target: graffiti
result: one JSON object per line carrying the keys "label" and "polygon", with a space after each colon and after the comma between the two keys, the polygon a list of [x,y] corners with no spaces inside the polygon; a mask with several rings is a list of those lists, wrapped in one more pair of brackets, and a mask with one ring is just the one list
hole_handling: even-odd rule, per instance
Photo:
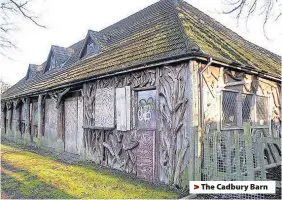
{"label": "graffiti", "polygon": [[143,121],[147,122],[148,121],[152,118],[152,114],[154,107],[154,101],[152,97],[149,97],[147,100],[143,99],[142,98],[139,102],[138,113],[138,119],[139,121]]}
{"label": "graffiti", "polygon": [[150,90],[146,91],[142,91],[138,92],[138,109],[137,113],[138,123],[139,128],[155,128],[155,123],[156,125],[155,118],[155,95],[156,91],[154,90]]}

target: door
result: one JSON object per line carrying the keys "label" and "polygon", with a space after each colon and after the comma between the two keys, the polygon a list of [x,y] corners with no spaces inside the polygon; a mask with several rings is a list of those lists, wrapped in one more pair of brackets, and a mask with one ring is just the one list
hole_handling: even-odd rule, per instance
{"label": "door", "polygon": [[82,98],[80,97],[68,97],[70,98],[66,98],[64,106],[65,118],[65,151],[71,153],[76,154],[80,154],[80,150],[82,145],[82,138],[83,135],[82,124],[83,115],[82,110],[83,109],[82,102]]}
{"label": "door", "polygon": [[44,137],[46,141],[48,147],[56,148],[57,136],[57,111],[55,102],[51,99],[46,99],[45,106],[45,118],[44,133]]}
{"label": "door", "polygon": [[145,90],[143,91],[138,91],[137,94],[137,106],[136,118],[137,138],[139,145],[136,151],[137,159],[137,176],[144,179],[153,181],[154,175],[154,151],[155,153],[154,144],[155,139],[156,119],[156,90]]}

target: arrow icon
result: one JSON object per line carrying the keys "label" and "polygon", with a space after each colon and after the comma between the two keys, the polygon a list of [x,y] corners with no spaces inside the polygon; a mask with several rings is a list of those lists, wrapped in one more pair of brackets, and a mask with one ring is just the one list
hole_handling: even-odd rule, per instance
{"label": "arrow icon", "polygon": [[199,186],[194,184],[194,190],[197,189],[199,189]]}

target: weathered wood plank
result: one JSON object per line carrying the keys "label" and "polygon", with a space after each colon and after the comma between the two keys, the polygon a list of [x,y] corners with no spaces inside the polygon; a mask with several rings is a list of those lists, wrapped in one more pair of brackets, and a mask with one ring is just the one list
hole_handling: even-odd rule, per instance
{"label": "weathered wood plank", "polygon": [[159,94],[160,90],[160,70],[159,66],[156,70],[156,94],[157,92],[156,99],[156,119],[157,121],[156,126],[154,146],[154,180],[156,181],[160,181],[160,153],[161,149],[160,124],[161,117],[160,108],[160,98],[158,94]]}
{"label": "weathered wood plank", "polygon": [[57,140],[64,141],[64,101],[60,101],[62,102],[58,105],[57,112]]}
{"label": "weathered wood plank", "polygon": [[42,103],[43,99],[43,95],[39,95],[38,100],[38,137],[40,140],[43,134],[43,111],[42,107],[43,101]]}
{"label": "weathered wood plank", "polygon": [[239,137],[239,133],[236,129],[234,132],[235,153],[236,170],[236,180],[240,181],[241,174],[240,163],[240,150]]}
{"label": "weathered wood plank", "polygon": [[121,88],[116,88],[116,115],[117,125],[116,129],[121,131],[125,131],[130,130],[130,111],[131,106],[130,87],[128,86]]}
{"label": "weathered wood plank", "polygon": [[266,173],[264,159],[264,154],[263,149],[262,138],[258,138],[257,142],[258,158],[258,163],[261,169],[261,181],[265,181],[266,179]]}
{"label": "weathered wood plank", "polygon": [[250,125],[246,123],[244,123],[244,129],[245,147],[246,154],[247,172],[247,180],[254,180],[254,166],[253,162],[252,141],[252,137],[250,131]]}

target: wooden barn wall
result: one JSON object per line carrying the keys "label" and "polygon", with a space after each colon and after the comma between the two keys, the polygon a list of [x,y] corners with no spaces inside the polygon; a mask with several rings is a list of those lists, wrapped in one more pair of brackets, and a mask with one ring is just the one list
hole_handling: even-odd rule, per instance
{"label": "wooden barn wall", "polygon": [[70,153],[79,154],[80,154],[81,149],[83,142],[83,130],[82,126],[83,126],[82,122],[83,116],[83,108],[82,97],[70,97],[65,99],[64,105],[65,117],[65,126],[64,130],[65,136],[65,151]]}
{"label": "wooden barn wall", "polygon": [[45,115],[44,120],[45,118],[44,131],[44,137],[45,145],[52,148],[56,148],[57,136],[57,113],[56,104],[54,100],[52,99],[46,99],[45,102]]}
{"label": "wooden barn wall", "polygon": [[[229,91],[237,91],[244,95],[252,94],[259,97],[261,96],[265,98],[267,102],[265,106],[268,113],[268,118],[264,120],[262,125],[260,121],[254,122],[251,119],[251,126],[256,127],[270,127],[271,133],[274,137],[281,137],[281,87],[278,83],[274,82],[258,77],[254,75],[249,75],[242,72],[237,72],[217,67],[213,67],[211,66],[204,72],[203,77],[203,96],[204,118],[205,132],[207,134],[216,129],[221,130],[225,129],[224,132],[233,132],[232,128],[226,128],[222,127],[222,96],[222,90]],[[242,124],[247,121],[243,118],[244,119],[236,119],[242,122],[238,126],[238,130],[242,130]],[[237,100],[228,104],[236,103],[246,96],[238,96]],[[251,103],[249,107],[252,113],[254,104],[255,103]],[[246,112],[245,108],[249,108],[247,107],[240,108],[245,105],[242,104],[239,109],[243,109],[242,112]],[[201,63],[198,63],[200,69],[202,68]]]}
{"label": "wooden barn wall", "polygon": [[[233,149],[234,142],[227,138],[234,138],[234,133],[239,133],[240,138],[243,139],[243,123],[250,123],[253,134],[262,134],[266,136],[270,134],[274,137],[281,137],[281,85],[276,82],[271,81],[241,72],[222,67],[210,66],[204,71],[201,84],[200,72],[205,68],[206,64],[198,61],[191,61],[190,69],[192,74],[191,78],[193,82],[191,99],[192,103],[192,124],[194,137],[191,146],[191,153],[195,152],[195,161],[192,155],[190,158],[195,165],[195,170],[193,174],[189,173],[189,179],[201,180],[201,168],[203,145],[202,138],[204,134],[214,134],[217,130],[221,132],[222,139],[230,145],[229,149]],[[234,116],[236,116],[236,126],[226,126],[223,119],[228,119],[228,113],[231,116],[230,121],[234,120]],[[273,146],[273,144],[267,144],[271,148],[274,154],[278,155],[280,150]],[[225,98],[231,93],[236,94],[236,98]],[[267,113],[265,116],[259,116],[260,111]],[[258,103],[264,108],[258,111]],[[263,99],[264,104],[260,104],[259,99]],[[189,170],[194,169],[189,164]],[[250,101],[245,99],[250,97]],[[202,91],[202,98],[200,94]]]}
{"label": "wooden barn wall", "polygon": [[[184,63],[170,66],[166,66],[154,69],[149,69],[105,79],[101,79],[90,83],[84,84],[83,90],[84,102],[84,142],[86,149],[86,158],[95,162],[95,163],[110,167],[134,174],[139,177],[152,181],[158,180],[166,183],[177,184],[182,184],[182,178],[188,176],[189,151],[189,134],[187,130],[191,126],[186,123],[189,120],[187,116],[189,110],[188,101],[189,94],[191,90],[191,82],[188,83],[188,64]],[[130,113],[130,121],[117,119],[117,115],[127,118]],[[100,114],[101,112],[109,117],[105,119],[102,119]],[[127,93],[128,87],[130,96],[122,96],[123,92]],[[101,127],[101,120],[107,120],[103,122],[107,127]],[[117,120],[120,125],[117,131]],[[120,112],[121,108],[125,110],[123,113]],[[127,100],[131,98],[129,106]],[[131,108],[124,109],[127,105]],[[105,97],[100,98],[101,94]]]}
{"label": "wooden barn wall", "polygon": [[188,112],[191,107],[188,107],[188,99],[191,94],[191,85],[188,81],[188,77],[190,74],[188,70],[188,64],[184,63],[176,66],[166,67],[160,68],[159,87],[159,105],[160,113],[159,117],[160,143],[160,180],[164,182],[173,184],[180,185],[182,180],[179,178],[187,178],[187,173],[189,161],[188,159],[191,134],[188,130],[191,127],[187,117]]}
{"label": "wooden barn wall", "polygon": [[[153,176],[153,155],[148,155],[147,151],[152,151],[152,145],[147,146],[146,145],[146,140],[145,133],[152,140],[156,130],[140,131],[133,128],[133,118],[130,120],[131,130],[125,131],[120,131],[116,129],[115,106],[115,89],[130,86],[133,88],[151,88],[155,86],[156,78],[156,70],[147,70],[137,73],[111,78],[98,80],[84,85],[83,93],[84,97],[84,140],[86,147],[86,158],[92,160],[97,164],[104,165],[130,173],[132,173],[140,177],[152,180]],[[94,117],[99,115],[99,119],[104,121],[104,124],[108,127],[98,127],[102,124],[99,122],[97,127],[95,127],[95,122],[99,121]],[[140,146],[145,145],[147,147],[140,151]],[[142,164],[136,162],[141,159],[145,160]],[[101,94],[104,97],[99,100],[95,101]],[[145,166],[149,166],[148,170],[146,173]],[[108,116],[108,119],[103,117],[103,115]],[[141,154],[148,157],[140,157]],[[135,102],[131,102],[132,106]]]}

